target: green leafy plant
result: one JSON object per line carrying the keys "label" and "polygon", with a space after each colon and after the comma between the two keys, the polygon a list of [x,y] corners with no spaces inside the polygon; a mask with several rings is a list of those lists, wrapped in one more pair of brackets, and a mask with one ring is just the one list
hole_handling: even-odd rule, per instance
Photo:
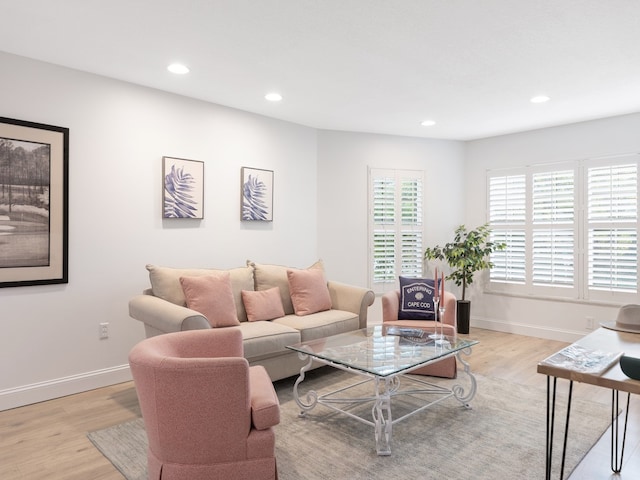
{"label": "green leafy plant", "polygon": [[464,225],[460,225],[455,231],[454,241],[446,243],[443,247],[437,246],[425,249],[424,258],[428,260],[445,260],[453,270],[446,278],[454,281],[457,286],[462,286],[462,302],[466,297],[466,286],[473,283],[473,276],[475,272],[493,267],[490,257],[491,253],[506,248],[506,244],[489,241],[491,230],[488,223],[472,230],[467,230]]}

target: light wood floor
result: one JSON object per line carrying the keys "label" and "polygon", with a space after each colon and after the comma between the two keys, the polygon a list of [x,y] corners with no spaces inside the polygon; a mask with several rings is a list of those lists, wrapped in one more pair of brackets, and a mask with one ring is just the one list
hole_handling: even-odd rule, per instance
{"label": "light wood floor", "polygon": [[[0,413],[0,480],[24,479],[71,480],[122,480],[122,476],[93,446],[85,436],[88,432],[130,420],[140,415],[135,389],[131,382],[125,383]],[[483,375],[501,378],[521,384],[546,388],[546,377],[536,373],[536,365],[541,360],[565,346],[566,343],[472,328],[470,337],[480,340],[469,359],[473,371]],[[588,479],[640,479],[640,405],[637,397],[633,397],[623,472],[620,476],[613,475],[609,468],[610,442],[606,433],[571,476],[571,480]],[[610,392],[601,388],[578,384],[574,388],[574,398],[587,398],[610,405]]]}

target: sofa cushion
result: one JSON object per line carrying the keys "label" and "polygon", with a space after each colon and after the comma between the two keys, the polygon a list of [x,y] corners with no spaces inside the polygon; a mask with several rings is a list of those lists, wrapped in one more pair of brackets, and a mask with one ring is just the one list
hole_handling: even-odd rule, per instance
{"label": "sofa cushion", "polygon": [[332,304],[324,273],[322,269],[314,268],[315,269],[297,270],[288,269],[287,274],[290,293],[295,315],[303,316],[331,309]]}
{"label": "sofa cushion", "polygon": [[243,267],[226,270],[206,269],[186,269],[158,266],[149,264],[145,266],[149,272],[150,281],[153,295],[180,306],[186,306],[186,301],[182,287],[179,280],[183,276],[193,277],[198,276],[209,275],[227,271],[230,275],[232,288],[238,319],[241,321],[247,321],[247,317],[241,295],[242,290],[254,290],[253,269],[250,267]]}
{"label": "sofa cushion", "polygon": [[[261,264],[248,260],[247,265],[253,269],[253,273],[255,284],[253,289],[257,291],[264,290],[275,287],[279,287],[285,314],[293,314],[294,310],[289,289],[287,270],[292,268],[284,266],[269,264]],[[324,270],[322,261],[320,260],[309,267],[309,269],[320,269]]]}
{"label": "sofa cushion", "polygon": [[434,280],[430,279],[411,278],[399,276],[400,292],[398,319],[427,320],[435,320],[433,297],[435,293]]}
{"label": "sofa cushion", "polygon": [[208,320],[212,327],[222,327],[235,326],[240,324],[238,319],[232,291],[230,276],[229,272],[221,272],[208,275],[191,277],[185,276],[179,279],[183,289],[186,301],[187,307],[203,314]]}
{"label": "sofa cushion", "polygon": [[240,328],[243,338],[244,356],[250,363],[253,359],[276,354],[280,354],[287,351],[286,346],[301,342],[300,332],[293,328],[285,325],[281,325],[270,321],[257,321],[255,322],[247,322],[241,323]]}
{"label": "sofa cushion", "polygon": [[359,329],[359,316],[351,312],[339,310],[328,310],[301,317],[293,314],[274,320],[270,323],[291,328],[300,331],[300,341],[304,342]]}
{"label": "sofa cushion", "polygon": [[284,310],[278,286],[262,291],[244,290],[241,292],[243,301],[247,315],[248,321],[253,321],[270,320],[284,316]]}

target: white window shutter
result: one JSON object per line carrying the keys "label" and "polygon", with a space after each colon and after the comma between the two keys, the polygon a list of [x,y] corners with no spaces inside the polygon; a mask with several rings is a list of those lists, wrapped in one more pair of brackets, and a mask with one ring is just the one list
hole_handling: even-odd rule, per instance
{"label": "white window shutter", "polygon": [[369,257],[370,273],[370,288],[377,293],[383,293],[397,286],[398,275],[413,277],[422,277],[424,197],[423,187],[424,183],[424,172],[418,171],[378,169],[371,168],[369,172],[370,210],[369,223],[370,253]]}
{"label": "white window shutter", "polygon": [[588,263],[588,290],[605,290],[632,293],[636,293],[638,286],[637,226],[638,222],[638,160],[634,162],[609,165],[599,165],[588,168],[587,181]]}
{"label": "white window shutter", "polygon": [[492,231],[491,241],[506,243],[507,249],[491,255],[490,288],[515,294],[551,296],[586,300],[623,302],[636,301],[638,290],[638,256],[637,252],[638,220],[638,167],[640,155],[633,154],[613,157],[578,161],[568,164],[543,165],[487,172],[487,186],[488,218]]}

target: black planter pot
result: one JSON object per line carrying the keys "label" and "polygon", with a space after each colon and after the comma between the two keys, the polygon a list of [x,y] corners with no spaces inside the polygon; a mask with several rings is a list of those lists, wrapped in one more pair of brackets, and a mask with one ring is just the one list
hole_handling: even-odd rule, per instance
{"label": "black planter pot", "polygon": [[468,334],[470,326],[470,307],[471,305],[469,300],[457,300],[457,311],[456,315],[457,325],[457,332],[463,334]]}

